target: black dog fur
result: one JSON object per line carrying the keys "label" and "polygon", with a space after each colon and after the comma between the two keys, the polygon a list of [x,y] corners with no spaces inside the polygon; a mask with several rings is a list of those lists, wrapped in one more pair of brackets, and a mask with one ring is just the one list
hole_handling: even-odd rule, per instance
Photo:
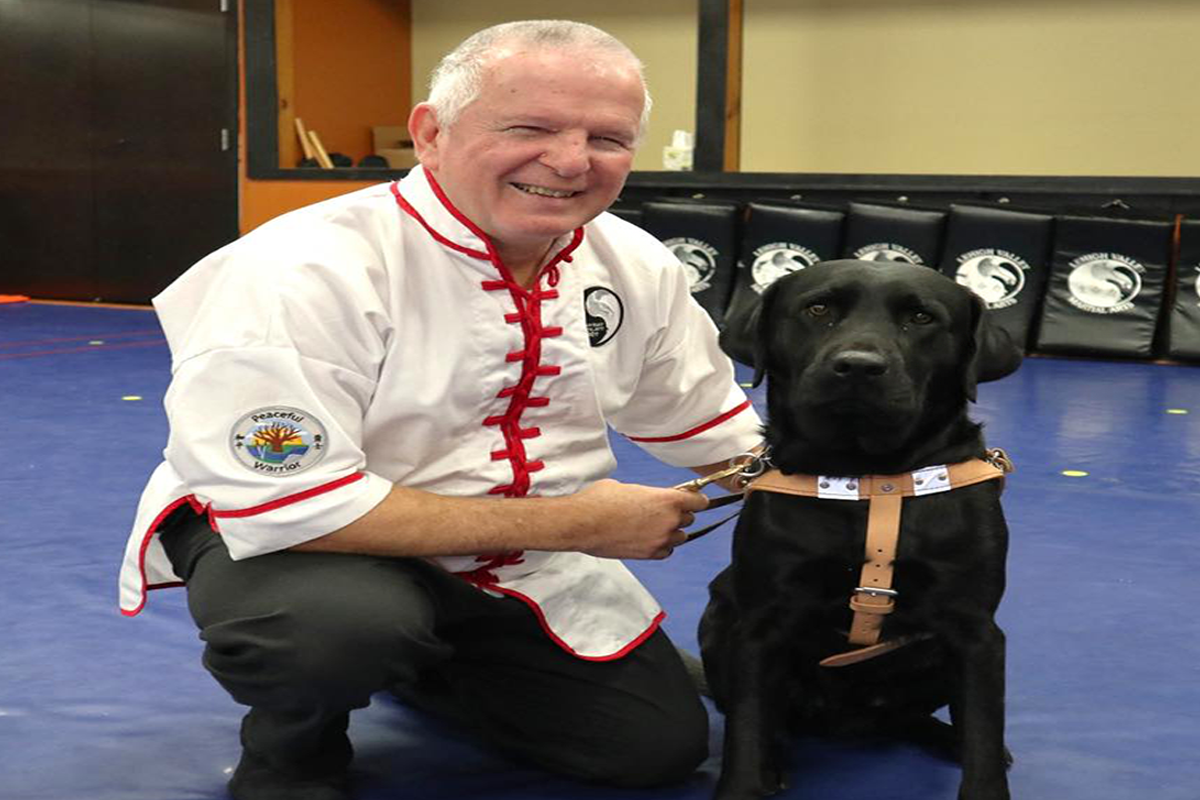
{"label": "black dog fur", "polygon": [[[1004,744],[1005,636],[993,618],[1004,590],[1007,532],[995,480],[948,492],[905,499],[895,568],[896,610],[884,622],[884,640],[913,633],[933,636],[860,664],[833,668],[818,665],[821,658],[848,651],[849,601],[863,565],[867,504],[757,492],[748,498],[734,534],[731,565],[715,578],[699,631],[708,688],[726,718],[723,767],[716,792],[717,800],[740,800],[772,794],[786,784],[786,743],[790,734],[899,738],[918,742],[962,763],[961,800],[1006,800],[1009,756]],[[766,291],[753,313],[729,323],[721,338],[727,353],[768,376],[766,437],[774,465],[785,473],[843,476],[900,473],[984,456],[982,430],[966,416],[979,381],[1001,378],[1017,369],[1023,356],[1004,331],[989,325],[985,307],[972,293],[932,269],[893,263],[838,261],[821,263],[780,279]],[[948,704],[952,726],[930,715]]]}

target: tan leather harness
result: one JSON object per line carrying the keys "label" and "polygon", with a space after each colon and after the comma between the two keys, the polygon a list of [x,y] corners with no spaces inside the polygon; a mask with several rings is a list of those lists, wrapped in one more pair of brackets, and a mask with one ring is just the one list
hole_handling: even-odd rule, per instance
{"label": "tan leather harness", "polygon": [[896,649],[928,635],[907,636],[883,642],[879,641],[885,617],[893,612],[898,594],[892,587],[894,566],[898,543],[903,498],[939,493],[990,480],[1002,480],[1014,467],[1003,450],[989,450],[985,459],[973,459],[955,464],[933,466],[898,475],[872,475],[848,478],[805,475],[786,475],[773,469],[750,481],[744,492],[765,491],[834,500],[869,501],[865,558],[858,586],[851,595],[849,604],[854,613],[847,639],[859,648],[820,661],[822,666],[835,667],[857,663]]}

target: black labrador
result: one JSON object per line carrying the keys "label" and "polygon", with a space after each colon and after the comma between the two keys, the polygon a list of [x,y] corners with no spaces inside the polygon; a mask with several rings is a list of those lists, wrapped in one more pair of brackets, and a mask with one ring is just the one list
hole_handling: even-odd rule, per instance
{"label": "black labrador", "polygon": [[[771,795],[784,786],[788,735],[895,737],[917,742],[962,763],[961,800],[1008,799],[1006,768],[1011,759],[1004,745],[1005,637],[993,618],[1005,587],[1007,531],[999,499],[1002,481],[988,480],[964,488],[904,499],[894,566],[893,611],[882,619],[883,640],[914,642],[877,657],[847,666],[821,666],[824,658],[856,649],[846,641],[853,614],[847,601],[859,586],[864,554],[868,504],[764,492],[749,494],[734,534],[731,565],[714,579],[700,627],[700,643],[709,690],[726,719],[723,767],[715,797],[736,800]],[[979,381],[998,379],[1016,370],[1023,355],[1003,330],[989,324],[985,305],[968,290],[933,269],[892,262],[830,261],[788,275],[771,286],[751,313],[729,323],[721,338],[727,353],[768,377],[766,438],[770,461],[781,473],[820,476],[896,475],[985,457],[981,427],[966,415]],[[948,704],[952,725],[931,715]]]}

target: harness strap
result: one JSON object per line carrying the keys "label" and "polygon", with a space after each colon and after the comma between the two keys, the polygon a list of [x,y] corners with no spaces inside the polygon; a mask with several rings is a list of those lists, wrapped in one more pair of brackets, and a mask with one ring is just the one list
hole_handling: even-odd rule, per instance
{"label": "harness strap", "polygon": [[849,605],[854,613],[848,636],[849,643],[862,649],[830,657],[820,662],[825,666],[842,666],[859,662],[898,648],[920,637],[907,637],[880,643],[884,619],[894,611],[898,593],[892,588],[899,535],[903,498],[944,492],[990,480],[1003,480],[1006,473],[1012,471],[1012,463],[1001,449],[989,451],[987,459],[973,459],[955,464],[934,466],[903,474],[838,477],[786,474],[772,470],[753,480],[746,488],[747,495],[754,491],[765,491],[826,499],[869,502],[865,556],[858,586],[850,597]]}

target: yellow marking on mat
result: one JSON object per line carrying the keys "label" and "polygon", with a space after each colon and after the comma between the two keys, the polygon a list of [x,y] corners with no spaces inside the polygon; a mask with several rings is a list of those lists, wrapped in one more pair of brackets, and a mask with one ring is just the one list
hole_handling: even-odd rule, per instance
{"label": "yellow marking on mat", "polygon": [[92,340],[87,343],[90,345],[103,345],[105,342],[102,340]]}
{"label": "yellow marking on mat", "polygon": [[1078,470],[1063,470],[1061,474],[1068,477],[1085,477],[1089,475],[1088,471]]}
{"label": "yellow marking on mat", "polygon": [[1189,413],[1189,409],[1174,408],[1165,409],[1167,414],[1178,415],[1186,415]]}
{"label": "yellow marking on mat", "polygon": [[120,398],[124,401],[139,401],[143,399],[143,397],[138,395],[127,395]]}
{"label": "yellow marking on mat", "polygon": [[739,385],[742,388],[753,388],[753,384],[748,382],[740,382]]}

